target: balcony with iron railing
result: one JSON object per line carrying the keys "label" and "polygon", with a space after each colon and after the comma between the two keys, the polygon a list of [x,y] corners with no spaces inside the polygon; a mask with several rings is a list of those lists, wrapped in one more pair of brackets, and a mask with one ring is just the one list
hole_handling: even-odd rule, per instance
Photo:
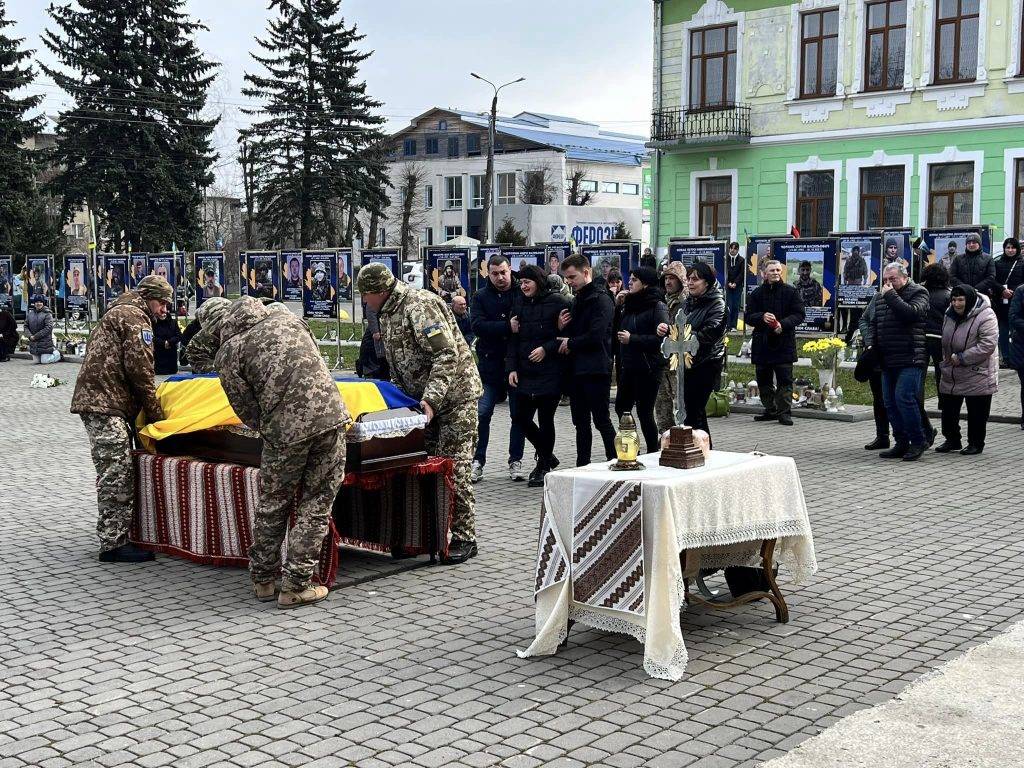
{"label": "balcony with iron railing", "polygon": [[652,114],[651,140],[647,146],[658,148],[668,148],[679,145],[750,143],[750,105],[728,103],[712,106],[655,110]]}

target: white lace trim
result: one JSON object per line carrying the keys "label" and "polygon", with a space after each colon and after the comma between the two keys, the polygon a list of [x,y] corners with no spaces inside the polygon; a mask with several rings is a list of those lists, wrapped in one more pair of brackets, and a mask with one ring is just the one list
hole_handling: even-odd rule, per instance
{"label": "white lace trim", "polygon": [[428,422],[424,415],[416,414],[417,415],[365,422],[356,422],[352,424],[346,435],[346,441],[350,443],[357,443],[364,442],[374,439],[400,437],[406,436],[416,429],[423,429]]}

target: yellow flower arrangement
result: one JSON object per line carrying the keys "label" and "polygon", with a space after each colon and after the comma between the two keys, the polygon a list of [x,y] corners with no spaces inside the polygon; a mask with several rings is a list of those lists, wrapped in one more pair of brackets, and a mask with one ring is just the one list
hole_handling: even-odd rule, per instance
{"label": "yellow flower arrangement", "polygon": [[805,342],[802,346],[802,351],[810,357],[815,368],[827,370],[834,369],[838,356],[839,350],[847,348],[847,344],[841,338],[835,337],[824,338]]}

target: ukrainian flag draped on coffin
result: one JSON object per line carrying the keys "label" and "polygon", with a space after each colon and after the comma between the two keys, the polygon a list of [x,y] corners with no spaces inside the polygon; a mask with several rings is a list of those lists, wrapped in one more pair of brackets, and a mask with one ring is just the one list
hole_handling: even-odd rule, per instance
{"label": "ukrainian flag draped on coffin", "polygon": [[[241,423],[231,407],[216,374],[191,375],[185,374],[170,377],[157,388],[157,396],[165,416],[162,421],[146,424],[144,414],[140,414],[138,423],[140,439],[147,450],[154,452],[154,442],[173,436]],[[348,412],[354,420],[363,414],[394,408],[418,406],[418,402],[411,398],[391,383],[354,377],[336,377],[335,381]]]}

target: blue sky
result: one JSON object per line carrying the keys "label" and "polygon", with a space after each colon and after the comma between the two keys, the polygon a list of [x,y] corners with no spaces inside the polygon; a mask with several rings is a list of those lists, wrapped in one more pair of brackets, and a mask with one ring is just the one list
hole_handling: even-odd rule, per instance
{"label": "blue sky", "polygon": [[[375,51],[362,70],[371,95],[383,102],[389,130],[401,129],[411,117],[435,105],[484,110],[489,108],[491,89],[468,76],[473,70],[498,83],[524,76],[527,81],[502,90],[499,110],[506,115],[526,109],[567,115],[599,122],[610,130],[644,135],[649,130],[652,60],[652,2],[644,0],[343,0],[341,8],[347,22],[355,21],[366,36],[361,47]],[[186,0],[188,11],[210,28],[198,40],[204,51],[222,65],[210,105],[222,115],[223,124],[217,139],[222,158],[218,173],[223,186],[236,184],[232,164],[235,130],[248,119],[238,110],[246,100],[240,94],[243,72],[256,66],[249,55],[269,18],[266,3],[259,0]],[[39,38],[49,19],[45,0],[7,0],[8,16],[16,22],[14,32],[47,63],[52,59]],[[43,107],[51,114],[67,104],[67,97],[41,77],[34,90],[47,96]]]}

